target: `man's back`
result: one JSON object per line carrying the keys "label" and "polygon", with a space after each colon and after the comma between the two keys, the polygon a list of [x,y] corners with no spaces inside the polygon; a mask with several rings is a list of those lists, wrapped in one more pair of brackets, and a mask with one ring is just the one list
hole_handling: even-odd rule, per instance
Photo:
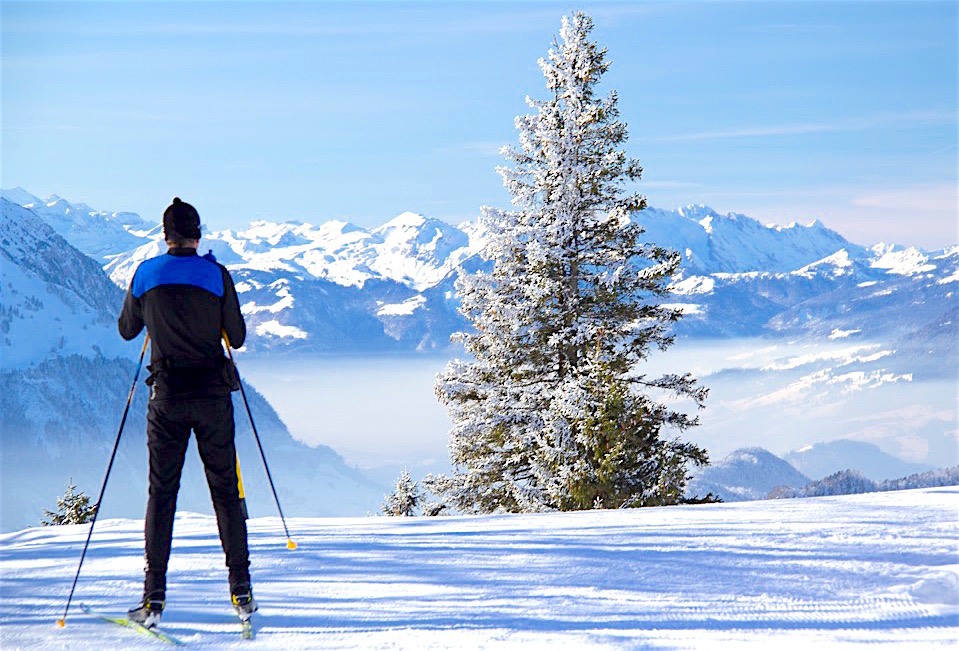
{"label": "man's back", "polygon": [[227,270],[212,259],[212,255],[200,257],[192,247],[172,247],[168,253],[145,261],[138,267],[130,286],[118,324],[121,336],[131,340],[146,326],[151,337],[151,379],[147,382],[154,385],[161,394],[180,396],[222,395],[232,388],[222,348],[221,331],[225,329],[234,347],[242,346],[246,332],[233,283]]}

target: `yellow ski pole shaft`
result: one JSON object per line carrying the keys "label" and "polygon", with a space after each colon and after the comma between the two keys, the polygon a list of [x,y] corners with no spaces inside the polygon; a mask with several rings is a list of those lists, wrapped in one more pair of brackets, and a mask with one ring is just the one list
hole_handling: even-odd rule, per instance
{"label": "yellow ski pole shaft", "polygon": [[[251,426],[275,501],[288,542],[287,545],[288,549],[296,549],[296,543],[292,541],[280,504],[275,487],[262,445],[255,424],[242,381],[237,370],[236,375],[241,394],[250,422]],[[236,368],[235,362],[232,355],[231,345],[226,331],[222,330],[221,332],[231,364]]]}
{"label": "yellow ski pole shaft", "polygon": [[240,466],[239,457],[237,453],[236,458],[236,464],[237,484],[240,503],[244,519],[249,519],[249,515],[246,503],[244,486]]}

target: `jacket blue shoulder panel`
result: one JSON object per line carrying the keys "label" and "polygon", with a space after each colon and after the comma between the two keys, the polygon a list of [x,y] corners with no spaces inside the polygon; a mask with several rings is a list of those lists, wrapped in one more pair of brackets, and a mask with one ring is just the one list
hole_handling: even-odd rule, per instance
{"label": "jacket blue shoulder panel", "polygon": [[137,268],[133,279],[131,291],[135,298],[139,298],[153,288],[164,285],[192,285],[208,291],[219,297],[224,296],[224,283],[220,265],[198,256],[177,256],[169,254],[164,254],[145,261]]}

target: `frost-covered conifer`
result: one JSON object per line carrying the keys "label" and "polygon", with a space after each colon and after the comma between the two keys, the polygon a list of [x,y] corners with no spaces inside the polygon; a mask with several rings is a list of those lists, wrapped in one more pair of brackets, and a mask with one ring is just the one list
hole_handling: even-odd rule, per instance
{"label": "frost-covered conifer", "polygon": [[412,480],[409,472],[405,469],[398,479],[393,493],[387,496],[381,509],[384,514],[390,516],[413,516],[419,504],[421,497],[417,484]]}
{"label": "frost-covered conifer", "polygon": [[643,231],[629,217],[646,206],[643,196],[626,192],[626,183],[640,178],[641,166],[622,151],[628,132],[619,118],[616,92],[597,98],[595,89],[607,67],[606,51],[587,39],[593,25],[589,16],[579,13],[563,20],[560,40],[540,62],[552,97],[542,101],[526,99],[533,111],[516,119],[520,147],[502,150],[513,166],[497,168],[513,198],[514,211],[483,208],[481,221],[490,234],[484,256],[493,263],[492,272],[461,276],[457,284],[463,312],[475,329],[456,335],[473,359],[452,361],[436,381],[436,393],[453,417],[450,447],[454,473],[433,479],[434,490],[441,490],[448,504],[466,512],[563,510],[668,504],[682,500],[688,462],[706,463],[704,450],[679,440],[663,438],[666,425],[682,431],[698,422],[664,404],[665,395],[687,398],[701,407],[706,394],[689,374],[649,378],[640,365],[654,348],[664,349],[674,341],[668,328],[682,313],[660,304],[681,257],[641,238]]}
{"label": "frost-covered conifer", "polygon": [[68,482],[65,494],[57,500],[57,511],[54,512],[44,509],[44,515],[48,518],[40,523],[44,526],[55,526],[73,524],[85,524],[92,519],[96,511],[96,505],[90,505],[90,497],[81,491],[77,493],[77,486],[73,484],[72,479]]}

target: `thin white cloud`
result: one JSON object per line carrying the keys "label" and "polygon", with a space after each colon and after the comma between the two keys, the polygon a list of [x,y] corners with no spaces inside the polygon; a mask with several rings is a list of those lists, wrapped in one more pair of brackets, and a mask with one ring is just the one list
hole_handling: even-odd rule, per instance
{"label": "thin white cloud", "polygon": [[718,130],[660,136],[645,139],[649,141],[670,142],[695,141],[801,135],[820,133],[861,131],[884,127],[911,128],[915,127],[957,124],[957,115],[955,111],[933,110],[922,110],[897,113],[889,113],[852,119],[785,125],[751,126]]}
{"label": "thin white cloud", "polygon": [[852,199],[851,204],[856,207],[875,208],[886,210],[911,212],[924,214],[929,213],[950,212],[955,215],[959,215],[959,187],[953,184],[944,184],[940,185],[923,185],[906,188],[873,191],[857,195]]}

